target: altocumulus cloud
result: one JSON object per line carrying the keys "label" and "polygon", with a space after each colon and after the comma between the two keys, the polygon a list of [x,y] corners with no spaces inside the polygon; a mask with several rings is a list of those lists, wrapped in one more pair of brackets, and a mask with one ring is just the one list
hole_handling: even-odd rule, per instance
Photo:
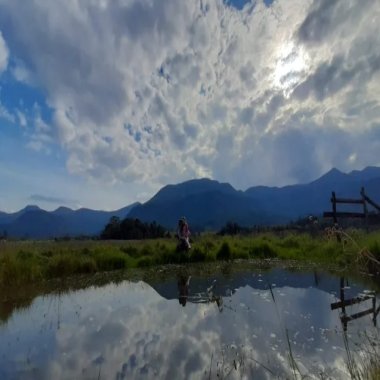
{"label": "altocumulus cloud", "polygon": [[52,136],[67,152],[67,165],[71,172],[108,180],[141,181],[158,184],[201,176],[210,176],[243,187],[256,183],[277,184],[309,180],[334,165],[346,170],[371,164],[380,164],[376,153],[379,147],[378,130],[380,119],[379,91],[380,75],[380,3],[376,1],[349,0],[325,1],[298,0],[274,1],[269,7],[260,1],[247,3],[241,11],[219,0],[142,0],[44,1],[0,0],[0,71],[5,69],[9,55],[32,77],[31,82],[43,90],[53,111]]}

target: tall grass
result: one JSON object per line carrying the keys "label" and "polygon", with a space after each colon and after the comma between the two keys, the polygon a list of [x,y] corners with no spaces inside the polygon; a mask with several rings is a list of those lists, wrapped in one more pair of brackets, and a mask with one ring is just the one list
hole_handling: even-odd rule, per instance
{"label": "tall grass", "polygon": [[[190,253],[177,253],[175,239],[166,239],[139,241],[67,241],[63,242],[45,241],[35,242],[31,241],[9,242],[2,242],[0,248],[0,286],[34,282],[50,278],[61,277],[84,273],[83,274],[137,267],[147,267],[165,264],[185,264],[191,262],[212,262],[217,260],[230,261],[237,259],[280,260],[293,260],[330,265],[338,265],[345,268],[358,266],[358,256],[362,259],[368,258],[368,251],[376,258],[380,259],[380,233],[365,234],[359,231],[351,231],[346,233],[351,239],[346,238],[340,243],[330,236],[322,235],[318,237],[313,237],[307,234],[294,234],[290,233],[280,236],[268,233],[256,235],[228,236],[223,237],[212,234],[205,234],[194,239]],[[367,250],[358,249],[367,246]],[[362,256],[358,255],[358,251],[362,252]]]}

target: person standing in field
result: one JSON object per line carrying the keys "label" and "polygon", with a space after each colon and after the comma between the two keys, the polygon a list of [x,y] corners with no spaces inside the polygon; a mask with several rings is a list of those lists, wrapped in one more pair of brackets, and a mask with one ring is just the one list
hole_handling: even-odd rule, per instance
{"label": "person standing in field", "polygon": [[183,217],[178,221],[178,226],[177,235],[180,241],[180,245],[186,249],[190,249],[191,245],[189,239],[191,234],[190,233],[189,227],[185,217]]}

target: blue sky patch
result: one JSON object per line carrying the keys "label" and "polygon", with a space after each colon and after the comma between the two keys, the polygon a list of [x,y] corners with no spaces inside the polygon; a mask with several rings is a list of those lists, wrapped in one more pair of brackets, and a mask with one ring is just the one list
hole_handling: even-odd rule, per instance
{"label": "blue sky patch", "polygon": [[[252,0],[225,0],[226,3],[240,10],[243,9],[246,4],[252,2]],[[271,4],[275,1],[273,0],[263,0],[263,1],[267,7],[271,6]]]}
{"label": "blue sky patch", "polygon": [[32,113],[34,106],[38,105],[41,118],[46,122],[50,123],[52,119],[53,111],[46,103],[46,98],[44,93],[40,89],[15,80],[9,71],[9,70],[0,77],[0,102],[10,113],[14,113],[17,110],[24,112],[28,114]]}

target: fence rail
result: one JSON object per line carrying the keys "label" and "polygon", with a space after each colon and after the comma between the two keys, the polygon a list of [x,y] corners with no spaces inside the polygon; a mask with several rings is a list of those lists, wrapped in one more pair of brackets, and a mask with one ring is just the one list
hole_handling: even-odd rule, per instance
{"label": "fence rail", "polygon": [[[368,229],[368,224],[369,220],[373,221],[376,220],[380,220],[380,206],[366,195],[364,187],[362,187],[360,193],[361,197],[360,199],[348,198],[337,198],[335,193],[333,190],[332,195],[330,200],[332,205],[332,211],[327,211],[323,213],[323,217],[328,218],[332,218],[334,223],[337,224],[338,222],[338,218],[357,218],[364,219],[366,228]],[[362,212],[355,212],[337,211],[337,204],[353,204],[362,205]],[[376,209],[377,213],[375,215],[369,214],[368,209],[368,205],[369,205]]]}

